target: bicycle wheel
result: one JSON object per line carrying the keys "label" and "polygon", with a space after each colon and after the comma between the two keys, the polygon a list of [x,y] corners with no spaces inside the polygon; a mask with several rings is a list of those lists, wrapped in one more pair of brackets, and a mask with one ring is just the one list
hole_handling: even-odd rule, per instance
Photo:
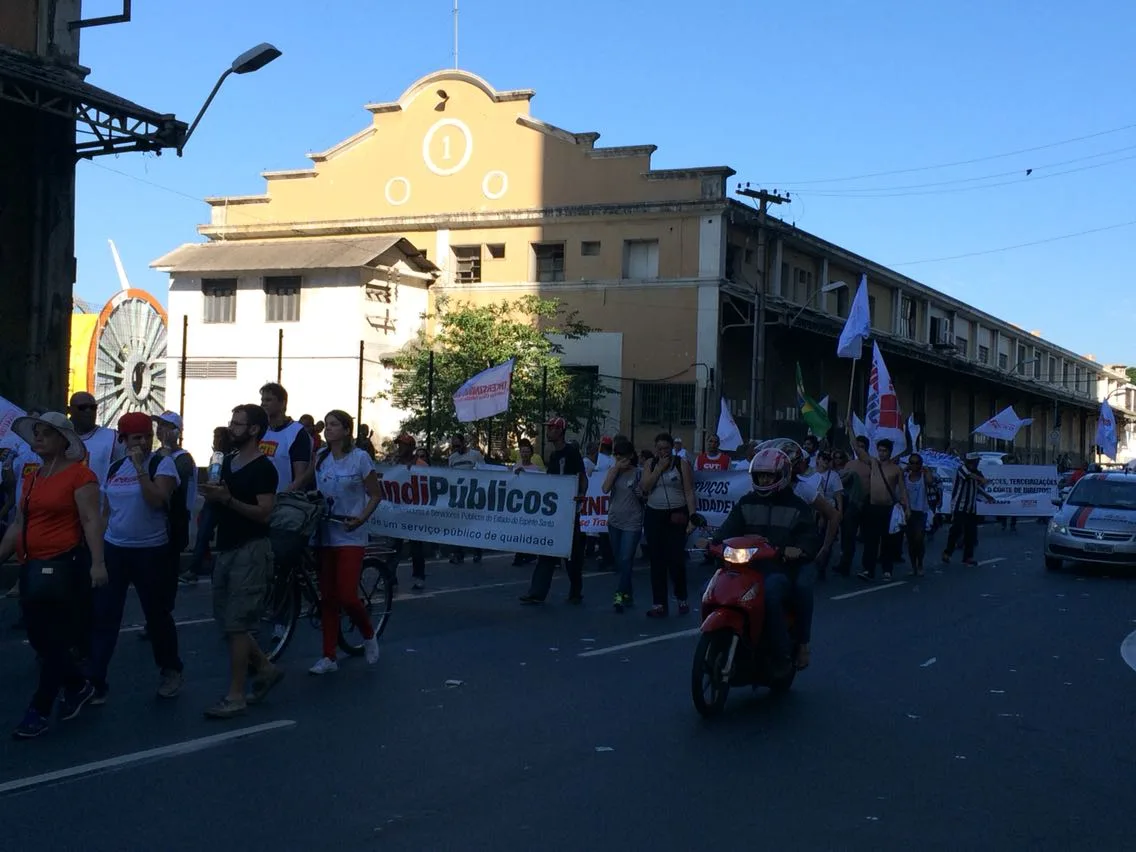
{"label": "bicycle wheel", "polygon": [[[386,565],[383,561],[369,558],[364,561],[359,587],[360,600],[371,622],[376,638],[382,635],[388,623],[393,603],[393,588]],[[338,643],[341,650],[352,656],[359,656],[363,654],[363,636],[346,614],[341,616]]]}
{"label": "bicycle wheel", "polygon": [[273,581],[262,623],[265,629],[270,631],[268,640],[262,643],[262,649],[270,661],[274,662],[279,659],[295,634],[300,612],[301,600],[300,590],[291,570],[283,573]]}

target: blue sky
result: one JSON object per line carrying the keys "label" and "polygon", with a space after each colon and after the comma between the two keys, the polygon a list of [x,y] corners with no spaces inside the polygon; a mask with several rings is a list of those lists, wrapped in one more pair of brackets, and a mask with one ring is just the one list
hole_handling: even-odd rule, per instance
{"label": "blue sky", "polygon": [[[498,88],[535,88],[533,115],[573,131],[600,131],[603,145],[655,143],[655,167],[732,165],[741,180],[794,193],[794,204],[779,209],[784,219],[1072,349],[1107,362],[1136,362],[1129,331],[1136,302],[1128,278],[1127,250],[1136,235],[1136,121],[1130,46],[1136,33],[1136,6],[1091,0],[1073,8],[1055,0],[982,0],[759,3],[752,0],[618,0],[462,0],[460,63]],[[453,62],[451,0],[343,0],[314,4],[308,0],[140,0],[130,24],[85,30],[81,54],[92,83],[188,121],[231,59],[260,40],[275,43],[285,55],[255,75],[230,78],[181,159],[173,155],[104,157],[78,165],[77,295],[100,305],[118,287],[106,239],[116,240],[132,283],[165,299],[166,278],[148,268],[150,261],[183,242],[198,240],[194,227],[208,216],[204,195],[262,193],[264,170],[309,166],[305,152],[325,149],[368,124],[363,103],[394,100],[414,79]],[[930,263],[913,262],[966,255],[1121,224],[1133,224],[1033,246]],[[120,0],[85,0],[84,16],[115,13]]]}

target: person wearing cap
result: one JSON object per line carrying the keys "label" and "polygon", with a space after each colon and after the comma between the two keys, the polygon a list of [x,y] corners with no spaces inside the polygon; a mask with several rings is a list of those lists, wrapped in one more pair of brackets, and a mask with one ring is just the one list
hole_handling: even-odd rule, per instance
{"label": "person wearing cap", "polygon": [[104,483],[111,464],[125,457],[125,446],[117,440],[117,435],[114,429],[98,425],[96,419],[98,405],[94,396],[86,392],[79,392],[72,395],[68,410],[73,427],[83,443],[87,452],[86,465],[94,471],[101,487]]}
{"label": "person wearing cap", "polygon": [[184,679],[173,612],[177,586],[176,566],[170,561],[170,500],[178,486],[179,474],[173,458],[152,452],[154,423],[149,415],[136,412],[123,415],[118,422],[118,438],[126,447],[127,457],[111,465],[102,491],[107,520],[104,547],[109,583],[95,592],[93,627],[87,673],[96,693],[91,703],[104,704],[108,696],[107,672],[118,641],[129,587],[133,585],[140,601],[159,676],[158,697],[170,699],[178,696]]}
{"label": "person wearing cap", "polygon": [[99,508],[99,488],[96,473],[82,463],[88,453],[72,424],[62,413],[49,412],[37,417],[17,417],[11,428],[37,452],[42,464],[37,470],[28,465],[15,521],[0,541],[0,564],[15,553],[21,565],[20,576],[21,601],[30,645],[39,657],[39,682],[23,719],[13,735],[28,739],[46,733],[48,720],[58,699],[61,721],[75,718],[96,693],[76,663],[72,649],[82,645],[92,589],[106,585],[107,575],[103,551],[103,521]]}
{"label": "person wearing cap", "polygon": [[[565,564],[570,584],[568,602],[574,604],[582,604],[582,566],[585,544],[585,537],[579,527],[579,514],[582,504],[580,500],[587,492],[588,484],[582,457],[576,447],[566,442],[565,437],[566,423],[563,417],[555,417],[546,422],[546,436],[554,450],[547,463],[547,473],[551,475],[574,476],[577,481],[577,499],[572,520],[573,528],[573,540],[571,554]],[[528,592],[520,597],[521,603],[530,605],[543,603],[550,591],[553,574],[560,560],[556,557],[540,556],[534,568]]]}
{"label": "person wearing cap", "polygon": [[676,437],[673,444],[674,455],[679,459],[686,461],[688,460],[688,454],[686,448],[685,450],[683,439],[680,437]]}
{"label": "person wearing cap", "polygon": [[190,542],[190,525],[191,515],[197,499],[197,465],[192,455],[181,447],[183,424],[182,418],[177,412],[167,411],[153,418],[160,447],[158,451],[162,456],[174,460],[180,482],[170,500],[170,543],[171,561],[175,574],[179,572],[181,554]]}
{"label": "person wearing cap", "polygon": [[[413,540],[406,542],[401,539],[391,539],[391,545],[394,550],[388,561],[388,570],[395,592],[398,585],[397,568],[402,556],[403,544],[407,543],[412,564],[412,591],[421,592],[425,590],[425,551],[423,542]],[[429,466],[428,455],[418,453],[415,437],[403,432],[395,439],[395,451],[389,462],[393,464],[406,466],[408,470],[414,466],[424,467]]]}
{"label": "person wearing cap", "polygon": [[[451,453],[448,460],[448,466],[453,469],[461,469],[472,470],[484,463],[484,459],[480,451],[469,447],[467,437],[463,434],[456,434],[451,437]],[[465,548],[458,546],[453,546],[450,560],[450,564],[459,564],[465,561]],[[473,560],[476,564],[481,561],[482,555],[480,549],[473,549]]]}

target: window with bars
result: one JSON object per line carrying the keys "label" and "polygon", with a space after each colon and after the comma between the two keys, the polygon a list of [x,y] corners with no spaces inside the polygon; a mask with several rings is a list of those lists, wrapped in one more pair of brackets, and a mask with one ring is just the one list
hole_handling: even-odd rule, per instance
{"label": "window with bars", "polygon": [[178,362],[180,379],[237,379],[237,362],[233,360],[204,360],[194,361]]}
{"label": "window with bars", "polygon": [[272,323],[283,322],[298,322],[300,318],[300,300],[302,280],[300,276],[278,276],[264,278],[264,287],[266,312],[265,316],[266,322]]}
{"label": "window with bars", "polygon": [[985,365],[989,364],[990,350],[988,346],[980,345],[978,347],[978,362]]}
{"label": "window with bars", "polygon": [[454,279],[456,283],[469,284],[481,282],[482,250],[480,245],[472,246],[456,246],[452,248],[454,259]]}
{"label": "window with bars", "polygon": [[219,323],[235,323],[235,318],[237,279],[207,279],[202,279],[202,289],[204,305],[203,322],[208,324]]}
{"label": "window with bars", "polygon": [[911,298],[907,296],[902,296],[900,302],[900,319],[899,332],[901,336],[911,340],[915,340],[917,336],[917,307],[915,301]]}
{"label": "window with bars", "polygon": [[636,422],[645,425],[656,425],[670,429],[679,426],[693,426],[696,421],[696,383],[679,383],[645,382],[637,384],[637,411]]}
{"label": "window with bars", "polygon": [[535,263],[535,281],[540,282],[563,282],[565,278],[565,269],[564,264],[565,248],[563,243],[539,243],[532,246]]}

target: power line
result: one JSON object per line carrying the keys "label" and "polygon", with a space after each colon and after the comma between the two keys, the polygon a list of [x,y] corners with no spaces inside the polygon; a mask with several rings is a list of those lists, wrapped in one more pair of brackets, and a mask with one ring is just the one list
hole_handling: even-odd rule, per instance
{"label": "power line", "polygon": [[905,192],[876,192],[869,190],[860,190],[866,194],[853,194],[856,190],[806,190],[795,194],[811,197],[854,199],[890,198],[950,194],[996,188],[1028,182],[1043,180],[1094,169],[1101,168],[1136,159],[1135,154],[1101,163],[1092,164],[1038,176],[1026,175],[1016,179],[974,186],[956,187],[945,189],[934,189]]}
{"label": "power line", "polygon": [[889,264],[893,267],[908,266],[940,262],[993,254],[1060,241],[1132,226],[1136,225],[1136,219],[1128,221],[1023,243],[991,249],[960,254],[949,256]]}
{"label": "power line", "polygon": [[[932,182],[876,187],[854,187],[843,189],[832,189],[808,190],[799,194],[836,196],[859,192],[872,193],[918,189],[956,185],[1012,176],[1022,176],[1023,171],[1034,172],[1065,166],[1090,160],[1136,150],[1136,145],[1129,145],[1120,148],[1066,160],[1038,165],[1024,170],[1020,167],[1013,169],[979,176]],[[1107,166],[1124,159],[1094,165],[1093,167]]]}
{"label": "power line", "polygon": [[843,177],[802,181],[766,181],[775,185],[800,186],[813,184],[845,182],[860,179],[918,172],[974,164],[1062,146],[1117,133],[1136,128],[1136,123],[1041,145],[980,157],[938,164],[875,172]]}

